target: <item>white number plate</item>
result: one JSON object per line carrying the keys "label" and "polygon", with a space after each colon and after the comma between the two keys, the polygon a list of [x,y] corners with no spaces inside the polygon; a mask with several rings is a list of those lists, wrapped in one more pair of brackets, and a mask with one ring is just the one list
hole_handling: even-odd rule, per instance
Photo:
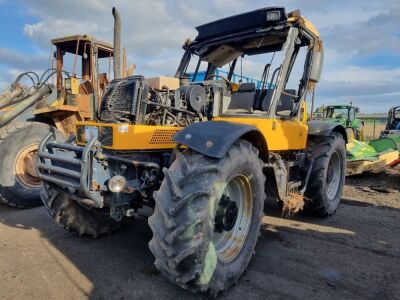
{"label": "white number plate", "polygon": [[91,141],[94,138],[98,139],[98,128],[94,126],[85,126],[85,137],[87,142]]}

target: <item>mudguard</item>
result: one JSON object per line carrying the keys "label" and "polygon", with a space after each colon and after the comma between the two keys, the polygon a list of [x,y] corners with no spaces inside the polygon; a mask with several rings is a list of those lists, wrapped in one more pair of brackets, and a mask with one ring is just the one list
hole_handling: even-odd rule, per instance
{"label": "mudguard", "polygon": [[345,127],[339,124],[336,124],[325,121],[320,121],[314,120],[316,121],[311,121],[307,122],[308,128],[308,135],[321,136],[327,136],[331,135],[332,132],[337,132],[343,135],[343,139],[344,138],[346,143],[348,143],[348,139]]}
{"label": "mudguard", "polygon": [[189,126],[175,134],[174,139],[178,144],[184,145],[202,154],[210,157],[219,158],[224,157],[234,142],[244,135],[251,132],[258,132],[258,130],[253,126],[222,121],[208,121],[206,122],[201,122],[195,123]]}

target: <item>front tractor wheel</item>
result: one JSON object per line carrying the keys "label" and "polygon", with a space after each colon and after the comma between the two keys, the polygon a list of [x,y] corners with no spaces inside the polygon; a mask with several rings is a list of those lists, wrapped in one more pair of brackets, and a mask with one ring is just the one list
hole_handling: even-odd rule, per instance
{"label": "front tractor wheel", "polygon": [[38,145],[45,136],[52,130],[57,130],[46,124],[34,122],[25,122],[23,123],[15,123],[8,125],[0,130],[0,202],[4,203],[11,206],[22,208],[27,208],[42,205],[40,197],[40,192],[43,186],[41,181],[36,172],[36,158]]}
{"label": "front tractor wheel", "polygon": [[321,137],[322,136],[310,138],[308,149],[311,156],[314,160],[314,164],[311,173],[308,186],[305,192],[306,201],[305,206],[306,211],[317,216],[324,217],[332,215],[336,210],[340,202],[341,197],[345,180],[346,156],[346,151],[345,140],[341,134],[334,132],[331,136]]}
{"label": "front tractor wheel", "polygon": [[148,220],[154,236],[148,245],[155,257],[155,265],[160,272],[173,282],[193,292],[200,292],[215,295],[233,285],[245,270],[253,253],[258,238],[263,211],[265,177],[262,171],[262,162],[258,157],[258,152],[250,143],[240,140],[234,144],[225,157],[221,159],[208,158],[191,150],[177,151],[176,158],[169,169],[164,170],[165,177],[158,192],[154,195],[156,202],[154,214]]}
{"label": "front tractor wheel", "polygon": [[80,236],[90,236],[95,238],[101,235],[111,233],[119,229],[121,225],[110,217],[108,211],[103,211],[99,209],[86,207],[71,199],[67,194],[58,192],[58,191],[51,187],[46,185],[41,193],[41,197],[45,208],[48,214],[53,221],[66,230],[74,234],[78,234]]}

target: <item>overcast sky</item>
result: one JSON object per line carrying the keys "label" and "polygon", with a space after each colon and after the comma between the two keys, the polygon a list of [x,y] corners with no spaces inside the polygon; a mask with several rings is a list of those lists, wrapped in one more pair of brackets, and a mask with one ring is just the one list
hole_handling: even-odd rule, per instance
{"label": "overcast sky", "polygon": [[[173,75],[182,54],[181,44],[187,38],[196,36],[195,26],[220,18],[246,11],[273,5],[285,6],[288,11],[300,9],[303,15],[312,21],[319,30],[325,46],[325,63],[321,81],[317,89],[316,99],[318,104],[339,103],[347,103],[352,102],[360,107],[363,112],[386,112],[391,105],[400,104],[400,0],[367,1],[357,0],[304,0],[300,1],[216,0],[207,1],[139,0],[112,1],[106,0],[40,0],[34,1],[12,0],[0,0],[0,88],[3,88],[12,81],[19,72],[29,70],[41,71],[47,67],[50,53],[50,40],[55,37],[81,33],[91,34],[111,42],[113,19],[111,13],[112,4],[119,9],[122,19],[123,42],[128,54],[128,61],[137,65],[137,72],[147,76],[158,75]],[[246,61],[250,75],[254,75],[252,70],[259,65],[250,59]]]}

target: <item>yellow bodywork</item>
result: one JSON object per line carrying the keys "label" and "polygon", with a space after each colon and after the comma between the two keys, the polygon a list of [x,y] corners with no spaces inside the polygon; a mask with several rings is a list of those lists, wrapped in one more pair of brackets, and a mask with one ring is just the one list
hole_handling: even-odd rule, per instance
{"label": "yellow bodywork", "polygon": [[[180,127],[144,125],[121,124],[90,122],[78,122],[77,129],[81,126],[93,126],[101,128],[112,128],[112,146],[102,145],[106,148],[116,150],[153,150],[172,149],[177,145],[173,140],[173,135],[184,128]],[[269,150],[273,151],[296,150],[304,149],[306,147],[308,128],[306,124],[298,120],[285,120],[261,118],[221,117],[214,119],[214,121],[225,121],[234,123],[251,125],[257,128],[264,137]],[[81,145],[85,144],[86,137],[79,136],[77,131],[77,142]]]}
{"label": "yellow bodywork", "polygon": [[77,143],[81,145],[85,143],[86,138],[78,136],[78,128],[81,126],[93,126],[103,128],[112,128],[112,146],[108,146],[104,145],[104,148],[116,150],[142,150],[173,149],[176,144],[172,138],[174,134],[183,128],[180,127],[164,126],[142,125],[122,124],[91,122],[81,122],[77,123]]}
{"label": "yellow bodywork", "polygon": [[231,117],[220,117],[215,120],[220,121],[225,121],[235,123],[251,125],[257,128],[264,137],[269,150],[272,151],[297,150],[304,149],[306,146],[308,130],[308,126],[304,123],[297,119],[288,120],[260,118],[254,118],[253,116],[249,118]]}
{"label": "yellow bodywork", "polygon": [[311,33],[318,37],[320,36],[319,32],[313,24],[313,23],[308,20],[308,19],[301,15],[297,15],[299,16],[293,16],[288,18],[288,22],[294,24],[300,24],[302,28],[307,30]]}

